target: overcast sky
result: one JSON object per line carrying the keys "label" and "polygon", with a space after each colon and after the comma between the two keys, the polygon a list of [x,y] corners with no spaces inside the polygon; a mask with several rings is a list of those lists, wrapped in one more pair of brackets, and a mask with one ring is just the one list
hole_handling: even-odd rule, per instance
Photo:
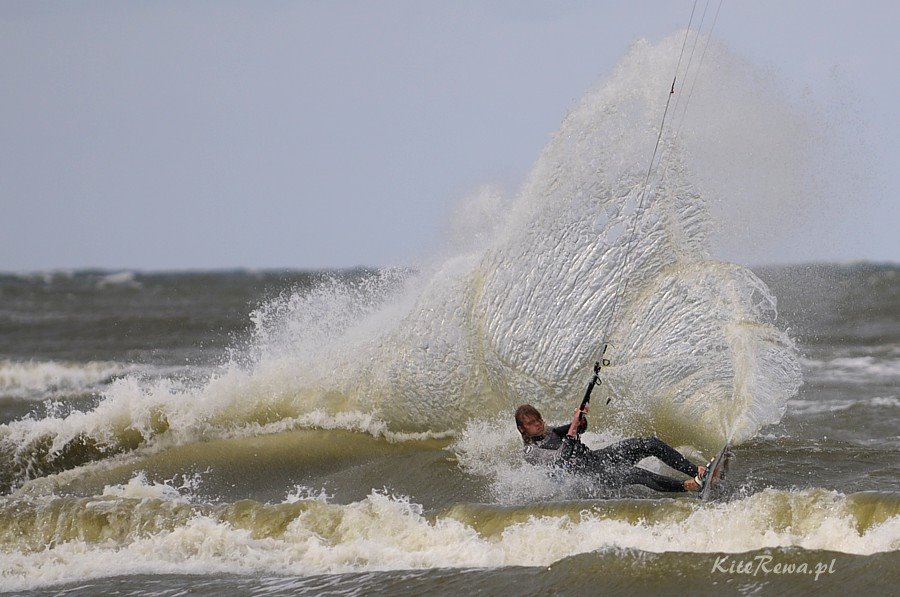
{"label": "overcast sky", "polygon": [[[516,0],[493,2],[384,1],[360,2],[0,2],[0,272],[91,267],[149,269],[378,266],[410,264],[430,248],[452,204],[484,183],[497,183],[514,192],[573,103],[605,78],[636,38],[657,41],[685,26],[694,0],[556,2]],[[846,151],[861,181],[855,216],[836,239],[814,254],[802,247],[763,254],[762,261],[835,260],[900,261],[900,116],[900,78],[897,74],[899,3],[892,1],[725,1],[713,35],[732,51],[771,73],[799,102],[838,103],[841,115],[853,121]]]}

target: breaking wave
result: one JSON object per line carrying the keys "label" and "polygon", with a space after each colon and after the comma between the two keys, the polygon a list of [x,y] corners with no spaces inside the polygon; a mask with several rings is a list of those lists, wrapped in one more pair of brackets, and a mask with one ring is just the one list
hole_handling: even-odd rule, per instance
{"label": "breaking wave", "polygon": [[190,479],[178,486],[148,482],[138,475],[127,484],[107,487],[102,495],[88,498],[46,497],[23,500],[0,498],[0,548],[5,554],[0,573],[7,590],[24,590],[71,581],[115,575],[154,574],[257,574],[300,575],[435,568],[490,568],[502,566],[547,566],[573,555],[622,548],[648,552],[739,553],[768,548],[797,548],[867,555],[900,548],[900,503],[894,495],[873,493],[843,494],[821,490],[788,493],[770,490],[725,504],[697,505],[679,500],[616,500],[588,503],[575,502],[506,507],[463,503],[431,515],[405,497],[375,491],[363,500],[343,505],[331,503],[327,495],[300,487],[290,490],[281,503],[267,504],[250,500],[221,504],[202,503],[192,498]]}

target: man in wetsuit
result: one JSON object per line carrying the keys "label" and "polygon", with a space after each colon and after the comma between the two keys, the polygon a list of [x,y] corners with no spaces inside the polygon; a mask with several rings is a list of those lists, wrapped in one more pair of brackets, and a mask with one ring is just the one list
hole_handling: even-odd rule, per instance
{"label": "man in wetsuit", "polygon": [[[587,410],[576,409],[571,424],[553,428],[546,427],[539,410],[526,404],[518,407],[515,414],[516,424],[525,444],[525,460],[532,464],[542,464],[562,468],[576,473],[597,476],[601,482],[612,487],[620,487],[631,484],[644,485],[657,491],[668,492],[698,491],[707,467],[695,465],[674,449],[656,437],[643,437],[627,439],[598,450],[589,450],[577,437],[587,428],[587,422],[584,414]],[[636,466],[637,462],[649,456],[654,456],[669,466],[689,476],[687,480],[680,480],[660,475]]]}

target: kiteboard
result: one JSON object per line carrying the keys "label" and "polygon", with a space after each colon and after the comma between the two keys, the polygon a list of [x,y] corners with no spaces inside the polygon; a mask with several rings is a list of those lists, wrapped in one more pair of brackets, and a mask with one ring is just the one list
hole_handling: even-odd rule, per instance
{"label": "kiteboard", "polygon": [[727,443],[717,454],[708,466],[708,470],[699,491],[699,496],[702,501],[707,501],[716,497],[722,493],[724,481],[729,468],[730,463],[734,455],[731,449],[730,443]]}

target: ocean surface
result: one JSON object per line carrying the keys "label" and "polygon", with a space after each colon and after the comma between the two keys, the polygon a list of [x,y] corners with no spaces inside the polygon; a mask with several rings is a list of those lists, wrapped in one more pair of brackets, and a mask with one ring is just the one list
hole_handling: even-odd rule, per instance
{"label": "ocean surface", "polygon": [[[672,72],[678,39],[655,46],[638,43],[610,79],[571,109],[520,190],[508,197],[489,187],[462,201],[440,250],[409,269],[184,272],[84,271],[0,274],[0,590],[25,594],[500,594],[892,594],[900,582],[900,265],[866,263],[745,267],[716,257],[721,218],[737,217],[703,156],[711,131],[689,125],[664,139],[659,164],[647,189],[643,183],[665,97],[652,82]],[[656,434],[701,464],[728,440],[737,455],[718,500],[701,504],[693,494],[663,495],[635,486],[615,490],[524,464],[512,414],[519,403],[532,402],[552,424],[568,420],[605,342],[610,363],[595,394],[585,443],[594,448],[634,435]],[[701,105],[708,126],[720,131],[735,106]],[[708,65],[725,84],[738,65],[714,53]],[[641,466],[675,475],[650,458]]]}
{"label": "ocean surface", "polygon": [[[260,357],[260,312],[331,287],[350,292],[382,283],[383,273],[364,270],[334,272],[74,273],[0,277],[0,438],[4,497],[0,498],[0,587],[6,590],[175,594],[188,590],[201,594],[303,592],[345,594],[479,591],[571,594],[596,591],[677,593],[688,583],[694,592],[814,591],[839,595],[849,587],[883,589],[897,586],[900,542],[900,312],[900,266],[820,264],[759,268],[755,271],[779,299],[779,318],[797,344],[804,385],[786,401],[783,417],[738,445],[725,497],[702,505],[693,495],[664,496],[636,486],[598,495],[591,488],[562,484],[518,461],[519,442],[510,416],[516,401],[472,412],[454,411],[455,425],[395,431],[380,409],[343,406],[347,398],[322,395],[311,405],[292,366],[282,368],[277,357]],[[713,567],[721,556],[735,562],[807,565],[810,574],[721,572]],[[612,421],[600,432],[587,432],[585,442],[598,446],[631,433]],[[676,442],[699,462],[710,455],[696,440]],[[354,370],[336,370],[330,373],[354,386],[368,383]],[[557,420],[579,400],[575,391],[561,400]],[[611,416],[596,397],[592,423]],[[633,431],[671,435],[663,424]],[[832,570],[812,578],[819,562]]]}

